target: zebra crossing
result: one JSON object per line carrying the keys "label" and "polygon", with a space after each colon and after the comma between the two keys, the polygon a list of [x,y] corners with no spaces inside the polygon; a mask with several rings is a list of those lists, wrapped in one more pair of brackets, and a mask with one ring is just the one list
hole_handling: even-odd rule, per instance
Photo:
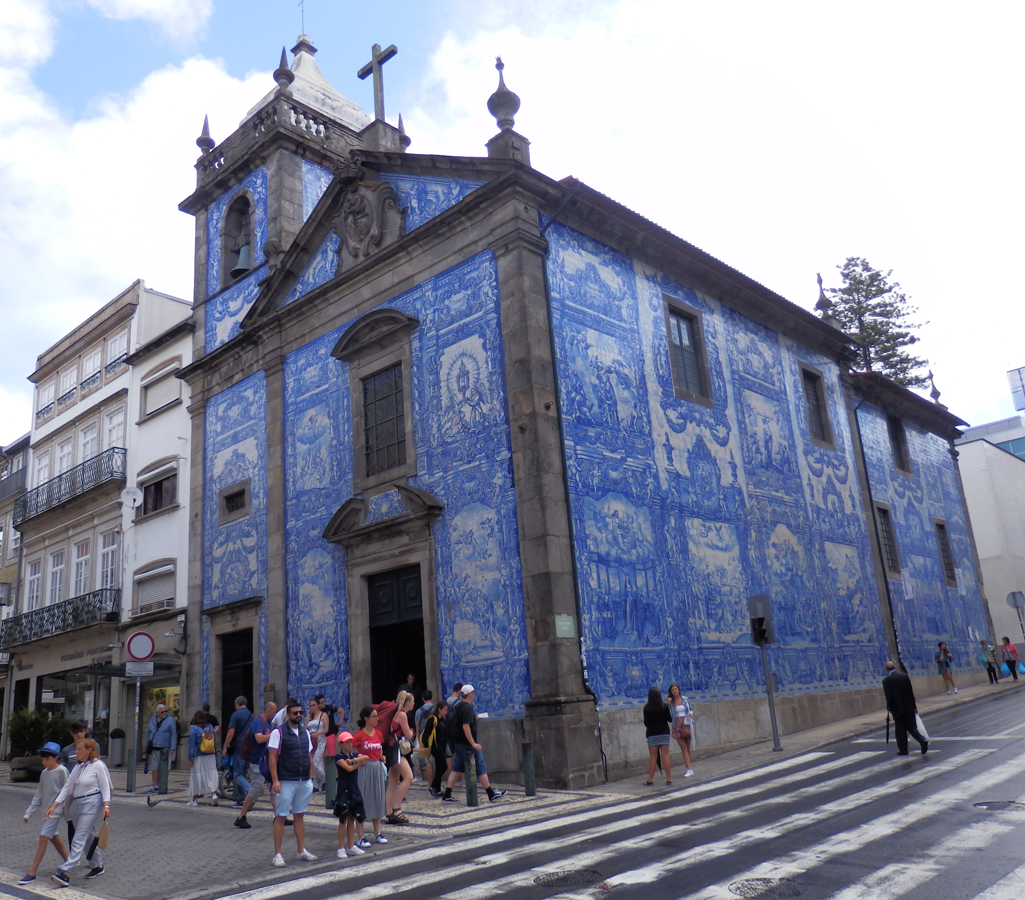
{"label": "zebra crossing", "polygon": [[[995,790],[1005,799],[998,786],[1021,778],[1025,768],[1017,756],[974,767],[973,774],[951,780],[951,773],[968,770],[1008,745],[1012,735],[971,748],[967,742],[945,742],[927,757],[895,758],[891,748],[809,753],[688,789],[571,813],[470,838],[471,848],[425,846],[396,856],[361,860],[332,871],[231,895],[242,900],[272,900],[283,895],[370,900],[393,895],[459,900],[540,896],[534,878],[582,872],[603,873],[601,883],[561,892],[555,887],[543,895],[550,900],[596,900],[612,890],[623,897],[658,895],[686,900],[735,900],[737,883],[780,882],[799,884],[828,862],[887,842],[907,828],[928,824],[953,806]],[[1025,812],[1011,812],[972,821],[903,859],[881,858],[868,874],[830,896],[840,900],[869,897],[880,900],[902,897],[943,873],[948,866],[1011,835],[1025,820]],[[977,900],[998,900],[1022,893],[1025,883],[1024,865],[992,883]],[[665,885],[686,885],[689,873],[715,864],[732,874],[690,892],[665,894]],[[845,814],[869,809],[874,803],[891,809],[823,837],[821,832]],[[765,859],[759,848],[816,834],[820,837],[801,848]],[[763,860],[749,867],[735,861],[754,858]],[[675,842],[686,849],[665,852]]]}

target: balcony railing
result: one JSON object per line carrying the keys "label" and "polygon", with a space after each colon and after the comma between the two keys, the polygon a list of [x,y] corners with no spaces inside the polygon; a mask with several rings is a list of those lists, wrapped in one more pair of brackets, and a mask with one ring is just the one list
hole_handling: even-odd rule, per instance
{"label": "balcony railing", "polygon": [[17,525],[78,496],[99,485],[111,480],[124,480],[126,469],[126,450],[122,448],[111,448],[31,490],[16,500],[13,521]]}
{"label": "balcony railing", "polygon": [[38,422],[42,421],[48,417],[54,412],[55,406],[54,402],[52,401],[37,411],[36,416],[37,423]]}
{"label": "balcony railing", "polygon": [[76,388],[72,387],[71,389],[57,398],[57,406],[58,410],[62,409],[74,401],[76,397]]}
{"label": "balcony railing", "polygon": [[66,632],[81,627],[103,622],[119,623],[121,615],[121,588],[106,588],[0,621],[0,647],[5,649]]}
{"label": "balcony railing", "polygon": [[98,369],[97,371],[88,376],[80,383],[79,388],[83,395],[98,385],[100,381],[100,373]]}
{"label": "balcony railing", "polygon": [[9,474],[6,478],[0,479],[0,502],[18,493],[22,493],[25,489],[28,469],[22,468],[16,472]]}
{"label": "balcony railing", "polygon": [[113,375],[122,368],[127,365],[127,353],[124,353],[107,364],[105,368],[105,372],[108,377]]}

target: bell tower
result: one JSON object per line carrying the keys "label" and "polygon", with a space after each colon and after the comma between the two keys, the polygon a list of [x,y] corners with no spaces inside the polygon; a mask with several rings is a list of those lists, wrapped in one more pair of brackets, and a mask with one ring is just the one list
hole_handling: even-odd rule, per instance
{"label": "bell tower", "polygon": [[[212,139],[207,118],[197,143],[202,152],[196,164],[197,188],[178,208],[196,217],[194,304],[196,325],[195,360],[213,351],[239,334],[239,324],[259,294],[259,284],[273,271],[331,179],[334,168],[348,159],[350,151],[361,148],[402,152],[409,143],[401,129],[386,124],[382,116],[372,119],[330,85],[315,61],[316,49],[307,35],[299,35],[290,67],[283,47],[279,66],[273,73],[276,86],[251,109],[234,132],[218,144]],[[379,88],[381,58],[375,54],[375,89]]]}

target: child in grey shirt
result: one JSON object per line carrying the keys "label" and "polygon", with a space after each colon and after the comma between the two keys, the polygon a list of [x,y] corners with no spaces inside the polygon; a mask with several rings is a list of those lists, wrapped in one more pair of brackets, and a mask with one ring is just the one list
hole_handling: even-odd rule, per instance
{"label": "child in grey shirt", "polygon": [[[68,771],[60,762],[61,747],[55,742],[48,742],[39,752],[44,768],[37,788],[30,804],[23,816],[23,822],[27,823],[30,816],[41,807],[45,810],[52,804],[69,777]],[[25,885],[35,881],[38,868],[44,856],[48,841],[52,843],[64,861],[69,856],[58,833],[61,815],[53,815],[44,820],[38,841],[36,856],[28,873],[17,884]]]}

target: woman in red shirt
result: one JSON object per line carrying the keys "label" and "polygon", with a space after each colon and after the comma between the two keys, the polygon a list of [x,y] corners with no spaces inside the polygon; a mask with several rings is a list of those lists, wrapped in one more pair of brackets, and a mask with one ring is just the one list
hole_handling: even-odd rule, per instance
{"label": "woman in red shirt", "polygon": [[[387,838],[381,834],[381,821],[386,811],[385,795],[386,789],[386,772],[382,757],[383,751],[383,736],[377,728],[378,712],[372,707],[364,707],[361,711],[358,722],[360,729],[353,737],[353,748],[356,752],[367,756],[369,761],[358,769],[357,782],[363,800],[366,817],[371,819],[375,836],[374,844],[388,844]],[[363,835],[363,823],[357,822],[358,840],[356,846],[366,850],[374,845]]]}
{"label": "woman in red shirt", "polygon": [[1010,641],[1009,637],[1005,636],[1002,639],[1001,653],[1003,662],[1007,665],[1010,672],[1013,677],[1014,681],[1018,681],[1018,671],[1019,657],[1015,645]]}

